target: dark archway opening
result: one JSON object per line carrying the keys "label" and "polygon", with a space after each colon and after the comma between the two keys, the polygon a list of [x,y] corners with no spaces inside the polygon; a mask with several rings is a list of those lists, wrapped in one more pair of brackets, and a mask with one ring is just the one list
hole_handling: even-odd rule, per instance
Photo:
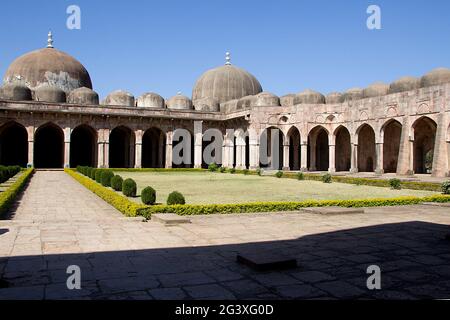
{"label": "dark archway opening", "polygon": [[340,127],[336,134],[335,157],[335,163],[336,171],[350,171],[351,163],[351,143],[350,134],[348,130],[344,127]]}
{"label": "dark archway opening", "polygon": [[134,133],[128,128],[123,126],[119,126],[112,130],[110,134],[109,145],[109,166],[112,168],[132,168],[134,165]]}
{"label": "dark archway opening", "polygon": [[144,132],[142,143],[142,168],[164,168],[165,164],[165,154],[166,150],[165,135],[160,129],[156,128],[152,128]]}
{"label": "dark archway opening", "polygon": [[312,130],[308,137],[308,154],[310,155],[308,161],[308,166],[310,169],[310,171],[327,171],[329,167],[329,144],[328,133],[323,127],[319,127]]}
{"label": "dark archway opening", "polygon": [[360,129],[358,133],[358,172],[371,172],[375,171],[376,155],[375,134],[372,128],[368,125],[363,125]]}
{"label": "dark archway opening", "polygon": [[402,125],[397,121],[393,120],[388,123],[384,128],[383,153],[383,169],[385,173],[396,173],[397,169],[398,159],[402,129]]}
{"label": "dark archway opening", "polygon": [[34,166],[37,168],[63,168],[64,164],[64,134],[62,129],[51,123],[39,127],[35,134],[34,147]]}
{"label": "dark archway opening", "polygon": [[300,152],[300,134],[297,128],[292,128],[288,135],[289,139],[289,164],[290,170],[300,170],[300,161],[301,157]]}
{"label": "dark archway opening", "polygon": [[414,132],[414,148],[413,152],[414,162],[414,172],[419,174],[428,173],[428,174],[432,172],[432,166],[433,162],[434,150],[436,131],[436,123],[429,118],[423,117],[417,121],[413,126]]}
{"label": "dark archway opening", "polygon": [[77,127],[73,130],[71,134],[70,149],[70,165],[73,169],[78,166],[85,166],[96,167],[97,134],[93,128],[87,125],[82,125]]}
{"label": "dark archway opening", "polygon": [[18,165],[22,167],[26,167],[28,162],[28,135],[26,129],[21,125],[15,122],[11,122],[4,125],[0,128],[0,164],[5,166],[14,165]]}
{"label": "dark archway opening", "polygon": [[[263,168],[267,168],[277,170],[282,170],[283,166],[283,144],[284,136],[282,131],[277,128],[272,127],[263,131],[260,138],[260,167]],[[265,161],[261,161],[261,160],[265,159]],[[263,149],[265,145],[265,150]]]}

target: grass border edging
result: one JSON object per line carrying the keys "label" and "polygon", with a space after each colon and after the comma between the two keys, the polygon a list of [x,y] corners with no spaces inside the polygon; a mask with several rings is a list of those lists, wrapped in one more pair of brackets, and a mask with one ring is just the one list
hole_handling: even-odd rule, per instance
{"label": "grass border edging", "polygon": [[265,202],[234,204],[183,205],[156,205],[152,206],[140,205],[119,194],[111,189],[104,187],[93,180],[76,172],[74,169],[65,169],[65,171],[80,183],[111,205],[127,216],[135,216],[139,215],[149,219],[153,213],[174,213],[180,215],[197,215],[220,214],[245,213],[266,212],[278,212],[297,211],[309,207],[326,207],[330,206],[351,207],[368,207],[391,206],[410,205],[419,204],[425,202],[436,202],[443,203],[450,202],[450,196],[437,194],[432,196],[422,197],[415,197],[411,196],[407,197],[342,200],[308,200],[297,202]]}
{"label": "grass border edging", "polygon": [[34,168],[30,168],[23,171],[22,175],[5,191],[0,193],[0,217],[2,217],[10,208],[19,193],[22,191],[34,172],[35,172]]}
{"label": "grass border edging", "polygon": [[67,168],[63,170],[81,184],[89,190],[114,207],[121,212],[126,216],[132,217],[136,217],[138,215],[138,211],[144,207],[147,207],[144,205],[140,205],[131,201],[125,197],[119,194],[113,190],[103,186],[91,179],[78,173],[72,169],[67,169]]}

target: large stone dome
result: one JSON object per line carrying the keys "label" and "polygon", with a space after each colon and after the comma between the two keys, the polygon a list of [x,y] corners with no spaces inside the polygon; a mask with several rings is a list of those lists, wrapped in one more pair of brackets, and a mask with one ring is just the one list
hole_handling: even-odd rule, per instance
{"label": "large stone dome", "polygon": [[215,98],[221,103],[251,95],[256,95],[262,92],[262,88],[261,85],[255,77],[246,71],[230,64],[228,54],[227,56],[227,63],[223,66],[206,71],[197,81],[194,87],[192,95],[192,99],[194,103],[198,100],[206,98]]}
{"label": "large stone dome", "polygon": [[73,90],[82,87],[86,87],[92,89],[92,83],[88,72],[81,63],[69,55],[52,47],[50,42],[49,47],[28,53],[18,58],[10,65],[5,74],[3,79],[4,83],[10,83],[19,82],[24,83],[32,90],[40,85],[45,84],[58,87],[68,93]]}

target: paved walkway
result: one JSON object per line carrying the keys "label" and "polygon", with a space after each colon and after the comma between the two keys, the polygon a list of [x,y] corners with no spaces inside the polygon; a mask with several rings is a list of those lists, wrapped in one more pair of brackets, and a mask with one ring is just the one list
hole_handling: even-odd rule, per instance
{"label": "paved walkway", "polygon": [[[221,298],[225,299],[266,298],[270,299],[291,298],[399,298],[403,299],[426,298],[450,298],[450,242],[442,239],[450,230],[450,207],[418,206],[367,209],[366,214],[326,216],[302,213],[285,213],[199,216],[192,217],[192,224],[168,227],[155,222],[142,222],[138,219],[125,217],[62,172],[37,172],[11,214],[10,220],[0,221],[0,276],[10,287],[0,289],[0,299],[55,299],[68,298],[91,299],[174,299]],[[258,273],[236,263],[236,253],[262,251],[282,252],[298,259],[299,268],[286,271]],[[373,264],[380,265],[382,290],[371,291],[366,288],[367,267]],[[77,265],[81,268],[82,290],[68,290],[66,285],[68,265]]]}

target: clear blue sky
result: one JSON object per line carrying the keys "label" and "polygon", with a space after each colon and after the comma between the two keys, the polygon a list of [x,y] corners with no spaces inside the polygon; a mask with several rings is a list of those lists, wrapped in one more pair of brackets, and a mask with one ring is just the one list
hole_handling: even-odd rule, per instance
{"label": "clear blue sky", "polygon": [[[375,81],[390,82],[404,75],[419,76],[438,66],[450,67],[450,0],[342,0],[338,1],[312,0],[307,1],[295,0],[226,0],[222,1],[206,0],[124,1],[88,0],[46,0],[32,1],[3,1],[0,5],[0,75],[4,74],[8,65],[21,54],[45,46],[48,29],[54,32],[55,47],[72,55],[84,64],[90,73],[95,89],[103,97],[115,89],[124,89],[137,96],[147,91],[154,91],[167,98],[180,91],[189,97],[196,79],[206,70],[223,64],[225,52],[229,50],[232,54],[232,63],[249,71],[257,77],[265,90],[280,95],[299,92],[309,88],[325,93],[345,90],[352,87],[364,87]],[[66,7],[72,3],[82,7],[82,30],[67,30],[66,25]],[[380,5],[382,12],[382,30],[371,31],[366,28],[367,8],[371,4]]]}

